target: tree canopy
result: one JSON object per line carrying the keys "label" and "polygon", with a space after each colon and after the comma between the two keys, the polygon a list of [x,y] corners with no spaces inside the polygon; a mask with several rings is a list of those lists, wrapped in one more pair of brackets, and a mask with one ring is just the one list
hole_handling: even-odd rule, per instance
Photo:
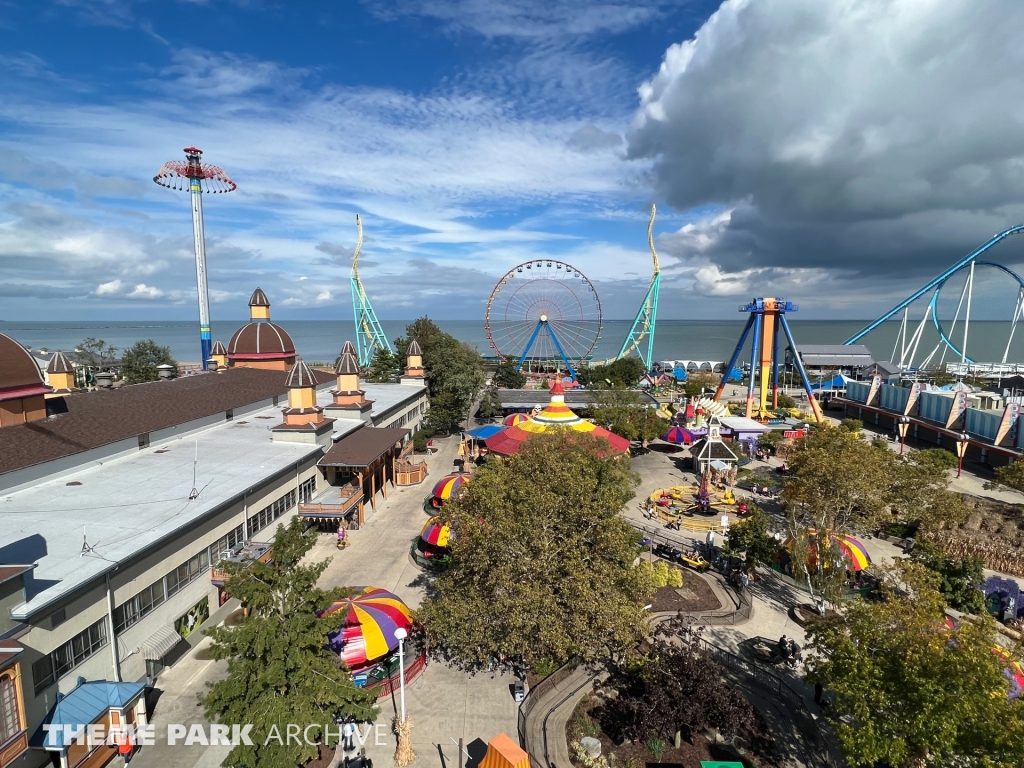
{"label": "tree canopy", "polygon": [[896,516],[909,522],[919,520],[925,525],[939,526],[962,521],[967,514],[959,496],[948,491],[948,478],[943,474],[934,472],[928,464],[921,464],[897,455],[886,447],[876,447],[861,440],[850,430],[821,426],[803,439],[790,461],[788,477],[782,492],[793,533],[808,527],[825,530],[858,531],[876,530],[882,522]]}
{"label": "tree canopy", "polygon": [[302,765],[317,754],[317,746],[274,739],[264,742],[275,726],[284,738],[287,724],[310,724],[309,739],[326,739],[321,727],[313,724],[331,724],[337,715],[351,715],[359,719],[372,719],[376,714],[373,693],[355,686],[349,673],[336,656],[325,649],[327,633],[339,628],[343,619],[341,613],[318,618],[316,614],[344,595],[344,590],[324,591],[316,583],[330,561],[309,565],[300,564],[303,557],[316,542],[317,531],[303,532],[303,522],[296,516],[287,528],[279,526],[273,542],[273,559],[268,563],[224,563],[220,565],[229,575],[225,588],[249,609],[249,615],[233,628],[219,626],[207,631],[213,639],[211,650],[215,659],[228,661],[228,677],[211,685],[202,701],[210,721],[253,725],[252,744],[233,747],[224,764],[244,765],[250,768],[279,768]]}
{"label": "tree canopy", "polygon": [[477,418],[486,420],[498,418],[503,415],[503,410],[501,400],[497,390],[493,385],[484,389],[479,404],[477,412]]}
{"label": "tree canopy", "polygon": [[937,588],[949,607],[959,611],[981,615],[986,609],[984,596],[982,590],[985,580],[983,559],[979,557],[966,557],[960,558],[949,556],[938,545],[925,541],[916,541],[910,553],[910,559],[934,573],[938,577]]}
{"label": "tree canopy", "polygon": [[745,564],[749,572],[753,573],[758,564],[771,564],[775,560],[780,548],[780,542],[771,535],[771,519],[769,515],[751,502],[747,502],[751,510],[747,517],[731,525],[726,536],[726,543],[730,551],[744,554]]}
{"label": "tree canopy", "polygon": [[618,693],[596,714],[604,730],[615,739],[623,738],[642,743],[656,736],[670,743],[678,730],[688,740],[705,728],[714,728],[730,739],[755,722],[754,710],[744,696],[724,679],[722,669],[701,645],[700,632],[678,619],[662,624],[655,636],[650,651],[640,663],[617,668],[605,685]]}
{"label": "tree canopy", "polygon": [[483,385],[485,380],[481,356],[473,347],[444,332],[430,318],[424,317],[411,322],[406,329],[406,336],[396,339],[395,343],[400,359],[405,359],[410,341],[415,339],[421,347],[430,405],[426,420],[432,428],[446,431],[455,428],[467,417],[469,409]]}
{"label": "tree canopy", "polygon": [[1000,467],[995,470],[997,483],[1018,491],[1024,492],[1024,461],[1015,461],[1014,463]]}
{"label": "tree canopy", "polygon": [[620,436],[633,441],[645,441],[653,439],[668,431],[670,425],[668,421],[644,405],[638,392],[617,386],[615,387],[594,389],[590,391],[591,403],[588,410],[594,421]]}
{"label": "tree canopy", "polygon": [[365,381],[372,383],[390,383],[395,381],[401,373],[402,367],[402,360],[389,349],[383,349],[378,346],[368,368],[365,373]]}
{"label": "tree canopy", "polygon": [[116,362],[118,350],[103,340],[92,337],[88,337],[77,345],[74,352],[75,361],[83,365],[95,368],[104,368]]}
{"label": "tree canopy", "polygon": [[494,375],[494,382],[497,387],[507,389],[520,389],[527,383],[527,376],[520,371],[516,370],[517,360],[511,359],[505,359],[500,362]]}
{"label": "tree canopy", "polygon": [[432,651],[470,670],[486,668],[493,662],[517,669],[524,664],[548,671],[576,656],[589,660],[609,658],[612,653],[628,653],[646,636],[644,601],[651,591],[650,576],[633,564],[640,551],[639,535],[618,513],[632,497],[639,478],[630,471],[628,457],[598,458],[608,450],[607,441],[589,434],[560,430],[529,437],[516,455],[479,467],[461,498],[444,506],[440,515],[454,530],[449,568],[439,576],[417,617],[424,625]]}
{"label": "tree canopy", "polygon": [[172,366],[177,372],[177,362],[173,359],[169,347],[159,345],[152,339],[138,341],[123,353],[122,358],[121,375],[128,384],[136,384],[159,380],[159,373],[157,366],[166,364]]}
{"label": "tree canopy", "polygon": [[646,372],[643,361],[635,357],[625,357],[617,360],[607,365],[598,365],[594,366],[582,365],[577,368],[577,379],[581,385],[589,387],[635,387]]}
{"label": "tree canopy", "polygon": [[931,575],[919,565],[905,564],[896,577],[909,586],[909,595],[884,584],[882,601],[854,601],[840,618],[809,625],[808,681],[821,683],[834,696],[827,712],[850,765],[872,765],[879,761],[902,768],[957,764],[1012,768],[1024,752],[1024,699],[1008,699],[1010,688],[1001,659],[994,652],[996,629],[989,617],[975,622],[961,621],[954,630],[946,626],[942,598]]}

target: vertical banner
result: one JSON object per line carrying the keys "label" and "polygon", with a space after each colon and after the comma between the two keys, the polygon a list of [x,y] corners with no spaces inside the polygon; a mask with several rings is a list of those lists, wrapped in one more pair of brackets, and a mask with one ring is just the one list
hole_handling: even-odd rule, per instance
{"label": "vertical banner", "polygon": [[876,374],[872,378],[869,392],[865,404],[868,405],[874,405],[874,401],[878,394],[881,386],[881,376]]}
{"label": "vertical banner", "polygon": [[963,417],[966,412],[967,406],[967,392],[960,391],[955,393],[951,409],[945,425],[945,429],[949,429]]}
{"label": "vertical banner", "polygon": [[922,389],[922,384],[916,381],[911,387],[907,402],[904,408],[903,415],[910,415],[914,410],[918,403]]}
{"label": "vertical banner", "polygon": [[1005,408],[997,433],[994,439],[994,445],[1014,445],[1020,413],[1020,404],[1016,403],[1008,403]]}

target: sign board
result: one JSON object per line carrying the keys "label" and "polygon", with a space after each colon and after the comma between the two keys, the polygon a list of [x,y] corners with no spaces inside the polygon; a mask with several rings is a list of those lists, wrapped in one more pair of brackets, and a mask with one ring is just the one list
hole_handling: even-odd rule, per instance
{"label": "sign board", "polygon": [[873,405],[876,397],[877,396],[881,386],[881,376],[876,374],[872,377],[869,392],[865,404],[868,405]]}
{"label": "sign board", "polygon": [[903,413],[905,415],[910,415],[918,401],[922,390],[922,384],[916,381],[911,387]]}
{"label": "sign board", "polygon": [[1020,414],[1020,404],[1016,403],[1008,403],[1005,408],[1003,416],[994,440],[994,445],[1001,445],[1006,444],[1013,445]]}
{"label": "sign board", "polygon": [[789,430],[783,431],[783,438],[800,438],[804,437],[804,432],[801,428],[801,430]]}
{"label": "sign board", "polygon": [[955,394],[949,415],[945,425],[946,429],[949,429],[963,417],[967,409],[967,392],[958,390]]}

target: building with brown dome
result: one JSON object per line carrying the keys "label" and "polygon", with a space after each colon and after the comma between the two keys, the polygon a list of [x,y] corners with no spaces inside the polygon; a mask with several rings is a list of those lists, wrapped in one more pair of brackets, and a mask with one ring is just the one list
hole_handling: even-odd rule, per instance
{"label": "building with brown dome", "polygon": [[0,334],[0,428],[44,419],[46,415],[45,395],[52,393],[54,389],[45,383],[38,365],[30,353],[19,343],[7,336]]}
{"label": "building with brown dome", "polygon": [[75,382],[76,373],[73,364],[61,350],[57,350],[50,359],[46,371],[46,378],[53,391],[48,397],[58,397],[78,391]]}
{"label": "building with brown dome", "polygon": [[250,300],[250,322],[237,330],[231,338],[227,346],[227,367],[246,367],[272,370],[289,371],[295,363],[296,355],[293,341],[288,333],[278,325],[270,322],[270,301],[261,289],[257,287]]}

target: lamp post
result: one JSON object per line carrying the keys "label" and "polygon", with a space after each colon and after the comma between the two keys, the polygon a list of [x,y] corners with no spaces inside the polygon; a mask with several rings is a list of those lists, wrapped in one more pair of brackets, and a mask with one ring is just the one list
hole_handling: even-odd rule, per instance
{"label": "lamp post", "polygon": [[900,456],[904,453],[905,440],[909,425],[910,419],[906,416],[901,416],[898,420],[897,425],[900,438]]}
{"label": "lamp post", "polygon": [[957,477],[961,477],[963,461],[969,443],[970,437],[967,433],[961,433],[956,436],[956,449],[958,460],[958,466]]}
{"label": "lamp post", "polygon": [[408,635],[407,629],[400,627],[395,630],[394,635],[398,642],[400,674],[400,704],[401,720],[404,724],[406,718],[405,703],[405,695],[404,691],[405,685],[404,658],[404,641]]}

